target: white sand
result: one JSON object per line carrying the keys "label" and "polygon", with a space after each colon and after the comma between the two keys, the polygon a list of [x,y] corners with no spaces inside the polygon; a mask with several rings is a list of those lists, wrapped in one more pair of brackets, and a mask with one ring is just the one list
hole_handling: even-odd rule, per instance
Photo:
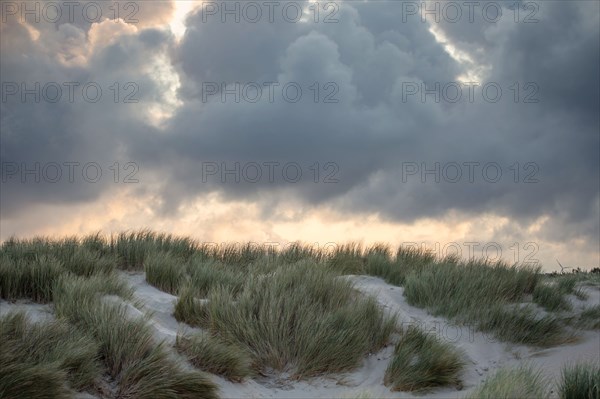
{"label": "white sand", "polygon": [[[426,398],[462,398],[494,371],[503,366],[515,367],[526,362],[542,369],[544,374],[551,378],[557,377],[563,365],[570,362],[600,359],[600,330],[582,332],[580,340],[575,343],[541,350],[528,347],[497,342],[491,337],[468,327],[456,327],[443,318],[430,316],[425,310],[408,305],[403,295],[403,288],[387,284],[381,279],[369,276],[344,276],[354,282],[358,290],[375,297],[386,310],[398,313],[400,322],[406,327],[410,324],[417,324],[439,338],[453,344],[464,352],[467,362],[462,378],[464,387],[459,391],[454,388],[439,389],[427,394]],[[335,376],[315,378],[308,381],[293,381],[279,374],[248,380],[243,383],[233,383],[217,376],[211,376],[219,387],[222,398],[352,398],[364,393],[374,398],[424,398],[403,392],[392,392],[383,385],[383,376],[393,350],[391,345],[378,353],[369,355],[357,370]],[[142,310],[128,304],[129,314],[133,317],[149,313],[158,339],[173,343],[178,332],[200,331],[178,322],[172,315],[176,298],[147,284],[143,273],[120,273],[135,288],[135,298],[143,303]],[[33,320],[46,320],[52,318],[51,305],[41,305],[25,302],[10,303],[0,300],[0,316],[14,309],[24,309]],[[600,303],[600,287],[584,287],[588,297],[584,302],[571,296],[571,301],[576,309]],[[121,301],[113,297],[108,300]]]}

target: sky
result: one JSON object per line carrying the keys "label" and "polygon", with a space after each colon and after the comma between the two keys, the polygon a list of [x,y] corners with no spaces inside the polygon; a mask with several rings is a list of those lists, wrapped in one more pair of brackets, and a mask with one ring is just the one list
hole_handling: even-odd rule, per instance
{"label": "sky", "polygon": [[202,242],[247,242],[282,247],[295,240],[323,248],[353,241],[367,245],[378,242],[424,248],[441,256],[450,254],[523,264],[540,264],[550,272],[560,267],[600,267],[600,3],[596,1],[256,1],[139,1],[17,2],[1,0],[0,19],[0,238],[110,233],[144,228],[193,237]]}

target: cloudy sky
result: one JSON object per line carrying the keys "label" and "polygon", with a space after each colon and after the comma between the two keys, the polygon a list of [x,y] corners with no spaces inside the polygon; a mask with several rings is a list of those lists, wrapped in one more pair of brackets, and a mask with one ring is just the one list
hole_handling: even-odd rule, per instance
{"label": "cloudy sky", "polygon": [[558,270],[557,259],[565,266],[593,267],[600,265],[600,128],[599,123],[600,3],[596,1],[421,2],[376,0],[323,2],[285,1],[259,2],[145,1],[14,2],[2,0],[0,26],[1,134],[0,239],[16,236],[81,234],[98,231],[108,233],[141,228],[184,234],[209,242],[285,243],[298,240],[317,245],[355,241],[425,246],[439,254],[460,253],[463,257],[500,256],[510,262],[541,262],[547,270]]}

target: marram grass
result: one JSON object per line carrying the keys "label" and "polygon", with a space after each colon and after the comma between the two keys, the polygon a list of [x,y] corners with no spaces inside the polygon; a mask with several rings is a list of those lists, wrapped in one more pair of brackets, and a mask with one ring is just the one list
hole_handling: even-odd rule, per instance
{"label": "marram grass", "polygon": [[596,399],[600,398],[600,363],[588,363],[582,363],[563,366],[560,380],[558,383],[558,391],[560,399]]}
{"label": "marram grass", "polygon": [[251,358],[243,349],[236,345],[226,343],[216,336],[212,336],[206,333],[197,333],[190,336],[178,335],[176,341],[175,347],[180,353],[184,354],[193,365],[204,371],[223,376],[228,379],[235,382],[240,382],[251,374]]}
{"label": "marram grass", "polygon": [[[395,317],[384,313],[377,301],[356,291],[349,280],[338,278],[344,274],[367,274],[380,277],[392,284],[402,285],[408,302],[455,321],[468,323],[494,335],[499,340],[537,346],[556,345],[570,338],[564,331],[565,314],[555,314],[569,309],[567,294],[585,298],[579,287],[591,274],[580,273],[545,279],[538,268],[512,266],[473,260],[466,263],[451,257],[439,259],[426,251],[405,246],[395,250],[381,243],[367,247],[354,243],[320,249],[297,243],[276,250],[250,243],[223,245],[201,244],[189,238],[143,230],[113,235],[107,238],[99,234],[54,240],[42,237],[26,240],[12,238],[0,245],[0,297],[10,301],[22,299],[54,304],[58,321],[43,328],[13,320],[12,353],[1,347],[0,397],[19,396],[10,390],[17,386],[26,397],[68,397],[75,390],[92,390],[99,378],[110,380],[116,397],[137,398],[216,397],[216,387],[200,369],[238,382],[271,369],[288,372],[292,377],[301,378],[352,370],[359,366],[366,354],[375,352],[390,342],[391,333],[397,330]],[[451,347],[411,329],[401,338],[385,378],[391,388],[418,391],[442,385],[459,385],[462,356]],[[173,359],[173,349],[156,341],[147,318],[131,317],[126,301],[137,307],[132,290],[119,275],[117,269],[144,271],[149,284],[178,297],[174,313],[176,319],[206,330],[200,334],[179,335],[174,348],[191,362],[185,369]],[[66,361],[47,346],[29,362],[22,361],[20,351],[25,342],[54,342],[62,331],[69,332]],[[574,327],[598,329],[598,306],[572,317]],[[585,371],[565,372],[565,391],[574,392],[572,382],[591,381]],[[533,305],[520,306],[531,299],[550,313],[542,316]],[[30,331],[19,341],[13,331]]]}
{"label": "marram grass", "polygon": [[492,375],[487,377],[485,381],[470,394],[466,399],[532,399],[545,398],[549,396],[548,382],[542,376],[540,370],[537,370],[530,366],[523,366],[514,368],[501,368]]}
{"label": "marram grass", "polygon": [[395,347],[393,356],[385,372],[384,383],[395,391],[423,391],[437,387],[449,385],[460,385],[460,375],[465,364],[462,354],[451,345],[446,343],[414,326],[410,326],[397,343]]}
{"label": "marram grass", "polygon": [[258,372],[264,369],[290,370],[297,378],[351,370],[359,365],[365,354],[376,351],[385,345],[396,324],[395,317],[384,314],[373,299],[365,298],[355,290],[349,281],[337,279],[337,275],[313,262],[307,261],[292,265],[281,265],[268,274],[248,274],[240,293],[235,293],[236,287],[223,284],[215,286],[208,294],[207,301],[200,302],[193,295],[193,290],[185,291],[176,306],[176,314],[179,319],[207,328],[210,333],[242,348],[249,353]]}
{"label": "marram grass", "polygon": [[73,390],[91,390],[96,386],[101,370],[98,353],[98,344],[92,339],[78,330],[72,325],[63,321],[50,321],[33,323],[22,313],[12,312],[0,318],[0,397],[6,398],[29,397],[70,397]]}
{"label": "marram grass", "polygon": [[55,305],[57,316],[68,320],[94,339],[99,344],[99,353],[108,373],[118,383],[117,398],[192,398],[196,397],[209,398],[216,398],[216,387],[204,374],[185,370],[170,357],[165,344],[155,342],[152,329],[145,318],[131,318],[124,304],[111,303],[102,298],[102,294],[122,294],[127,296],[128,291],[114,282],[91,281],[77,277],[65,277],[59,282],[60,288],[56,290]]}

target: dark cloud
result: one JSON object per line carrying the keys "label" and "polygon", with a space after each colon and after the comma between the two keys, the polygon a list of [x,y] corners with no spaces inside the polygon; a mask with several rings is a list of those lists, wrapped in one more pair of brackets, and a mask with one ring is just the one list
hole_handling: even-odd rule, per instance
{"label": "dark cloud", "polygon": [[[175,212],[182,203],[204,193],[220,191],[226,199],[259,200],[267,218],[273,205],[291,198],[307,206],[327,204],[349,214],[378,212],[386,220],[411,221],[424,217],[440,217],[452,210],[471,216],[491,213],[507,216],[526,224],[550,214],[548,240],[561,238],[560,225],[597,242],[599,183],[599,6],[597,2],[541,2],[536,23],[514,22],[507,3],[500,3],[507,17],[494,24],[477,17],[474,23],[441,23],[438,27],[457,48],[470,54],[473,62],[464,64],[453,59],[419,18],[404,19],[403,2],[351,2],[341,4],[336,23],[291,23],[277,17],[274,23],[221,22],[218,18],[205,19],[201,10],[188,17],[186,34],[177,45],[169,34],[153,28],[121,35],[117,41],[81,55],[90,62],[65,66],[48,52],[71,52],[91,36],[88,26],[62,24],[46,43],[54,43],[54,48],[29,40],[21,24],[3,28],[2,81],[35,79],[139,82],[140,104],[22,104],[18,101],[2,103],[2,160],[14,162],[59,159],[135,160],[156,185],[139,187],[140,192],[156,194],[163,200],[163,213]],[[10,214],[32,203],[52,201],[92,201],[108,186],[54,185],[44,188],[5,182],[2,187],[2,214]],[[406,95],[409,88],[433,87],[437,81],[442,87],[473,66],[487,67],[482,83],[493,82],[504,91],[499,102],[486,101],[477,87],[473,103],[466,100],[466,90],[458,103]],[[165,101],[165,87],[156,71],[148,68],[159,54],[169,55],[172,68],[179,73],[181,106],[158,129],[146,119],[149,104]],[[225,182],[211,168],[234,168],[237,161],[241,167],[260,164],[263,177],[256,182],[230,175]],[[237,84],[263,88],[258,101],[235,101],[231,92],[221,101],[222,83],[230,90]],[[419,173],[406,175],[408,165],[421,167],[432,169],[437,164],[449,174],[437,182],[431,173],[423,183]],[[294,183],[282,177],[279,165],[299,164],[304,177]],[[296,102],[286,101],[280,89],[290,83],[302,88],[302,97]],[[279,162],[274,180],[267,178],[267,162]],[[461,165],[462,178],[452,183],[453,164]],[[501,169],[502,177],[495,182],[495,169],[481,170],[490,162]],[[474,181],[469,181],[467,162],[476,162]],[[267,82],[278,82],[271,102]],[[57,45],[59,38],[73,42],[68,50]],[[323,183],[326,174],[332,171],[337,182]],[[320,172],[315,184],[315,162]],[[337,102],[323,101],[328,94]],[[536,103],[523,102],[528,98],[540,100]]]}

